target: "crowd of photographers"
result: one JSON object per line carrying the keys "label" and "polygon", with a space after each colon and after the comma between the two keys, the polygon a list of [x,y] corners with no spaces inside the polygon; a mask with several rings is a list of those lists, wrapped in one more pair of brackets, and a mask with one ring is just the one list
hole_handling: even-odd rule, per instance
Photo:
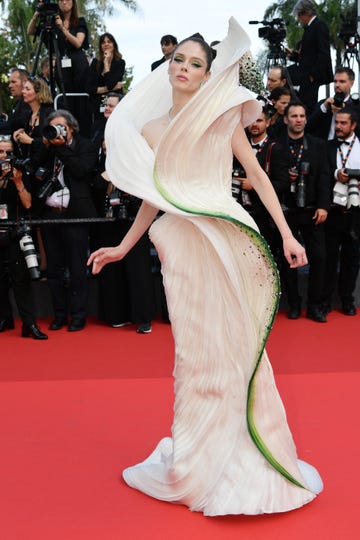
{"label": "crowd of photographers", "polygon": [[[84,46],[88,40],[86,23],[77,13],[76,0],[59,0],[59,11],[53,14],[54,5],[41,2],[28,27],[29,34],[48,32],[45,44],[53,51],[51,32],[56,33],[57,51],[41,61],[41,74],[32,77],[25,69],[14,68],[9,75],[9,89],[15,104],[0,126],[0,332],[15,327],[9,293],[12,287],[22,324],[21,336],[42,340],[48,337],[36,323],[31,284],[32,279],[46,278],[50,290],[54,317],[49,326],[52,331],[65,327],[73,333],[86,327],[89,281],[89,273],[86,263],[90,249],[119,243],[130,227],[141,201],[117,189],[106,175],[104,133],[106,121],[122,97],[122,82],[125,66],[113,35],[106,33],[100,36],[98,56],[90,63],[83,64]],[[351,93],[356,75],[350,68],[340,66],[334,71],[334,95],[313,105],[314,92],[325,79],[316,79],[316,70],[308,69],[300,78],[296,88],[286,66],[274,64],[267,73],[267,89],[259,98],[263,104],[261,116],[246,129],[255,155],[273,183],[292,231],[305,245],[309,261],[306,316],[317,322],[325,322],[332,307],[337,286],[343,314],[352,316],[357,313],[354,295],[359,271],[360,233],[359,195],[360,149],[358,121],[359,101]],[[98,278],[98,315],[100,320],[114,328],[134,323],[138,333],[149,334],[154,313],[154,291],[150,243],[146,234],[125,260],[107,267]],[[234,160],[232,194],[253,216],[277,260],[289,308],[288,317],[295,320],[301,316],[302,302],[299,291],[297,270],[290,270],[284,259],[276,229],[240,164]],[[318,24],[311,0],[298,0],[294,9],[299,19],[308,28]],[[172,36],[162,36],[161,45],[164,57],[153,65],[153,69],[166,60],[178,41]],[[81,96],[81,105],[66,99],[66,93],[74,93],[90,95],[89,101]],[[54,110],[53,85],[62,100]],[[313,101],[310,108],[299,99],[307,93]],[[327,54],[322,56],[326,61],[326,77],[328,82]],[[298,61],[297,72],[305,65]],[[297,52],[301,59],[301,42]],[[82,77],[76,77],[81,66]],[[168,317],[164,306],[163,317]]]}

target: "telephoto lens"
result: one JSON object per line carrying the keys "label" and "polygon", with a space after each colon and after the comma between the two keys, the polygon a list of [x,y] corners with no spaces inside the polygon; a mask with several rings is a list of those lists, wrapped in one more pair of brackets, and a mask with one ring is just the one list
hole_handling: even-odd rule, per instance
{"label": "telephoto lens", "polygon": [[60,124],[56,124],[58,125],[48,125],[43,128],[43,135],[46,139],[50,141],[58,137],[59,136],[66,138],[67,130],[66,132],[66,127]]}
{"label": "telephoto lens", "polygon": [[359,207],[360,200],[359,193],[358,180],[355,178],[350,178],[349,182],[348,183],[348,195],[347,206],[348,208],[353,207]]}
{"label": "telephoto lens", "polygon": [[25,233],[19,240],[19,244],[24,256],[26,264],[30,274],[31,279],[36,280],[40,278],[40,273],[37,256],[33,241],[29,233]]}

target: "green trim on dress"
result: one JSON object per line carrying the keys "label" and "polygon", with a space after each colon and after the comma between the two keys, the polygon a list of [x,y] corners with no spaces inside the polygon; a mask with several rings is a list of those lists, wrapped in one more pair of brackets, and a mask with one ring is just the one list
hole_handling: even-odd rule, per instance
{"label": "green trim on dress", "polygon": [[183,206],[172,198],[160,183],[155,166],[153,174],[155,186],[163,197],[176,208],[192,214],[223,219],[234,224],[244,231],[253,241],[256,246],[265,257],[273,271],[275,292],[269,320],[266,326],[265,334],[262,340],[255,364],[254,370],[249,382],[247,396],[247,410],[246,414],[249,433],[254,443],[263,456],[271,465],[276,470],[289,481],[299,487],[304,489],[308,489],[302,484],[280,464],[270,451],[265,442],[261,437],[256,427],[253,416],[253,412],[255,399],[255,379],[265,347],[268,338],[278,309],[280,296],[280,282],[278,270],[276,264],[266,240],[256,230],[232,217],[218,212],[211,213]]}

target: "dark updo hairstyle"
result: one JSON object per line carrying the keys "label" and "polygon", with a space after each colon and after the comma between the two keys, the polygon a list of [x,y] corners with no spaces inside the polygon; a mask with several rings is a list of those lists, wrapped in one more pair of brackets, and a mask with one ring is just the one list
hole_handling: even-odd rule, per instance
{"label": "dark updo hairstyle", "polygon": [[173,60],[175,54],[178,48],[183,44],[189,41],[191,41],[199,44],[203,50],[205,54],[206,60],[206,72],[210,71],[211,66],[212,62],[216,56],[216,50],[212,49],[205,41],[200,33],[196,33],[183,40],[178,44],[173,53],[171,60]]}

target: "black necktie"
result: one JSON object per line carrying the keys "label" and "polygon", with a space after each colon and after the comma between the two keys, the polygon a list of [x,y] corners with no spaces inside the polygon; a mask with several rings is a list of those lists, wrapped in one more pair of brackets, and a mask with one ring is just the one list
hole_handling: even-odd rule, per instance
{"label": "black necktie", "polygon": [[261,146],[260,144],[252,144],[252,148],[258,150],[262,147]]}

